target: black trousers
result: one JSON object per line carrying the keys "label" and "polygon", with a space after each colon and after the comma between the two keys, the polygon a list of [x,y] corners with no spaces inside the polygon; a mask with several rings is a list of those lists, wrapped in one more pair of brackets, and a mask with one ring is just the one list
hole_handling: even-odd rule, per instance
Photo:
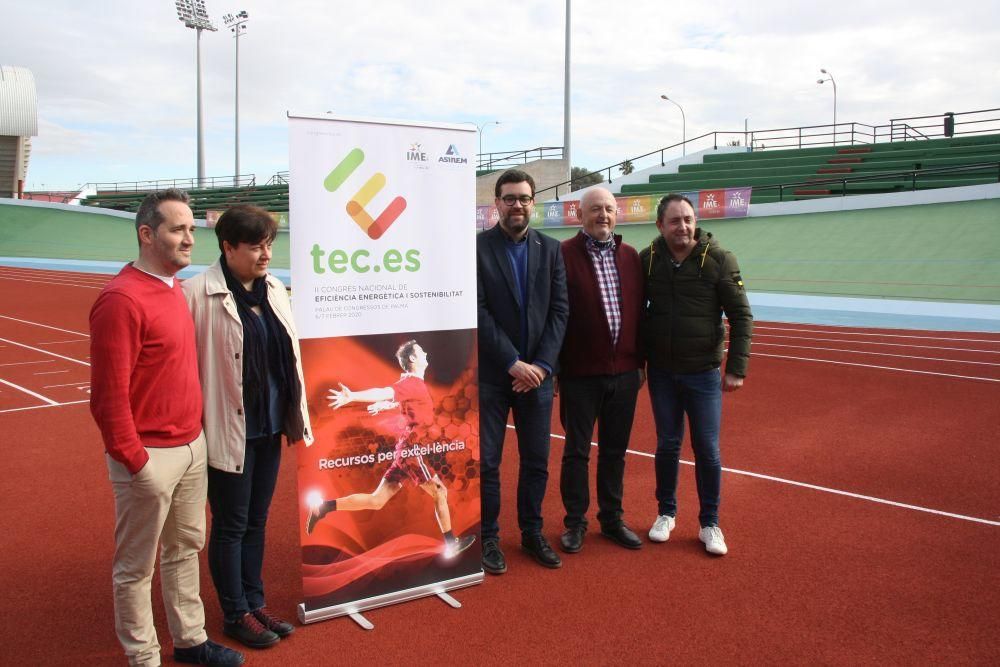
{"label": "black trousers", "polygon": [[566,513],[564,523],[567,528],[587,527],[586,515],[590,505],[589,461],[594,424],[598,423],[597,498],[599,511],[597,517],[601,527],[614,528],[622,522],[623,481],[626,451],[630,438],[639,386],[639,370],[619,374],[560,379],[560,419],[566,435],[560,479],[560,489]]}

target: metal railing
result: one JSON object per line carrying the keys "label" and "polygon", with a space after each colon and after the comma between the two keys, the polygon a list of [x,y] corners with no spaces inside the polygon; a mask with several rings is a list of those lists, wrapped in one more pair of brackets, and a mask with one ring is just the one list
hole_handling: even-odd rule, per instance
{"label": "metal railing", "polygon": [[200,180],[196,177],[134,181],[87,183],[81,188],[92,187],[100,194],[159,191],[170,188],[178,188],[187,190],[232,187],[253,187],[256,183],[256,177],[253,173],[244,175],[235,175],[206,177]]}
{"label": "metal railing", "polygon": [[271,177],[264,185],[289,185],[290,173],[288,170],[278,172]]}
{"label": "metal railing", "polygon": [[694,138],[655,150],[645,154],[627,159],[596,171],[591,171],[549,187],[539,190],[535,193],[536,199],[541,200],[540,193],[554,191],[553,198],[559,199],[560,188],[563,188],[563,193],[577,189],[573,186],[579,182],[585,182],[581,187],[598,183],[589,181],[595,175],[600,173],[602,180],[607,173],[607,180],[598,182],[613,183],[613,171],[618,170],[620,174],[622,169],[626,162],[635,170],[653,166],[657,162],[652,158],[657,158],[661,167],[665,164],[666,154],[671,151],[687,145],[701,146],[696,150],[702,150],[710,144],[714,150],[718,148],[720,138],[730,142],[735,140],[729,137],[737,135],[743,136],[743,132],[726,132],[717,131],[704,134]]}
{"label": "metal railing", "polygon": [[500,169],[525,164],[530,161],[542,159],[561,159],[563,155],[563,147],[540,147],[519,151],[497,152],[477,154],[478,162],[477,171]]}
{"label": "metal railing", "polygon": [[[574,190],[573,185],[585,180],[583,187],[601,182],[613,183],[613,175],[628,161],[636,171],[656,165],[651,158],[659,157],[660,166],[665,165],[667,152],[690,153],[711,148],[716,151],[720,145],[740,145],[749,152],[799,149],[824,146],[849,146],[902,141],[926,140],[945,137],[945,117],[951,115],[954,119],[954,136],[1000,133],[1000,107],[975,111],[893,119],[883,126],[856,122],[781,128],[762,130],[714,131],[619,162],[540,190],[535,195],[540,200],[548,197],[538,197],[542,193],[553,191],[550,196],[558,200],[561,194]],[[607,177],[606,181],[590,181],[596,173]]]}

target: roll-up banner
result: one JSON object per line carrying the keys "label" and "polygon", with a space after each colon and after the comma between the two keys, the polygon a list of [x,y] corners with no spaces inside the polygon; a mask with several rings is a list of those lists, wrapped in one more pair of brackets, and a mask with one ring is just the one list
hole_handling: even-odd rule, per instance
{"label": "roll-up banner", "polygon": [[477,306],[474,226],[470,224],[475,208],[475,129],[467,126],[290,114],[290,217],[296,219],[290,235],[293,310],[300,337],[305,386],[315,442],[297,450],[302,553],[303,600],[298,612],[303,622],[314,622],[482,582],[481,558],[477,370]]}

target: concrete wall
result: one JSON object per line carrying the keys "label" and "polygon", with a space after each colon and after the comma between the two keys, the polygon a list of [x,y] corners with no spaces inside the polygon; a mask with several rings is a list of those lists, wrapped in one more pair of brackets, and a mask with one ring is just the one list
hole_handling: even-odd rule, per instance
{"label": "concrete wall", "polygon": [[[515,167],[530,174],[535,182],[536,190],[541,190],[569,180],[570,176],[570,167],[568,161],[564,159],[541,159]],[[504,170],[497,171],[477,178],[476,185],[476,205],[488,205],[494,203],[495,195],[495,183]]]}

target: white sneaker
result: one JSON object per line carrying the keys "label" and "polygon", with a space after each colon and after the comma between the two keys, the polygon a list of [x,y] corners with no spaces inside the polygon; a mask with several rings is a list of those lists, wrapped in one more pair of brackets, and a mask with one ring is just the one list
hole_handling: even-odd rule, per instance
{"label": "white sneaker", "polygon": [[668,541],[670,533],[675,528],[675,517],[667,515],[659,515],[655,521],[648,534],[650,540],[656,542],[664,542]]}
{"label": "white sneaker", "polygon": [[725,555],[728,551],[721,529],[717,526],[708,526],[700,529],[699,534],[699,540],[704,543],[707,552],[716,555]]}

